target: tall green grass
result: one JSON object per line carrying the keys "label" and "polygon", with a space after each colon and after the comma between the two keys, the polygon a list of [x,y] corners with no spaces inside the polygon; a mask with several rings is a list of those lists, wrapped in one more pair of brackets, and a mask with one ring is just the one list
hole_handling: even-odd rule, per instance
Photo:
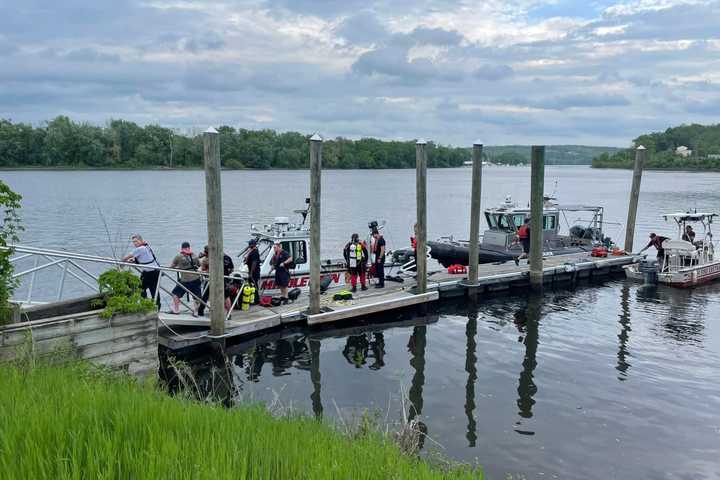
{"label": "tall green grass", "polygon": [[481,473],[464,470],[439,471],[420,460],[403,455],[396,447],[379,435],[370,434],[361,438],[349,439],[323,423],[307,417],[275,418],[259,406],[230,409],[168,396],[152,385],[138,383],[128,378],[96,371],[84,365],[19,367],[2,365],[0,369],[0,477],[8,479],[285,479],[401,479],[474,478]]}

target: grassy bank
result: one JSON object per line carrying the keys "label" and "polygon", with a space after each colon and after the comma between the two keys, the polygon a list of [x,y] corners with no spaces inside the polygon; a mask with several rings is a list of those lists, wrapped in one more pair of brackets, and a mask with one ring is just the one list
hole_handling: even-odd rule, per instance
{"label": "grassy bank", "polygon": [[168,396],[151,385],[141,385],[130,379],[105,373],[100,374],[82,365],[24,368],[2,365],[0,370],[0,471],[5,479],[51,478],[56,479],[367,479],[397,479],[477,478],[463,471],[441,472],[418,460],[403,455],[393,444],[374,434],[351,440],[321,422],[308,418],[274,418],[261,407],[249,407],[230,410],[221,407]]}

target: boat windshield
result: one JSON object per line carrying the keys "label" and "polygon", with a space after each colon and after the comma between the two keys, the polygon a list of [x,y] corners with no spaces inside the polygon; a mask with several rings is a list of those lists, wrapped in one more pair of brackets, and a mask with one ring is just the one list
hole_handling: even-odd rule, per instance
{"label": "boat windshield", "polygon": [[491,230],[514,231],[523,224],[524,218],[524,214],[514,214],[490,213],[486,212],[485,214],[487,222]]}

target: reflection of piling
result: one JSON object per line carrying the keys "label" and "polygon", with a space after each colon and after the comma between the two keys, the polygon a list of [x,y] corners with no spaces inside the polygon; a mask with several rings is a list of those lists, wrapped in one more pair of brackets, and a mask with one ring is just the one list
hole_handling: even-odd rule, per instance
{"label": "reflection of piling", "polygon": [[524,418],[532,418],[532,409],[535,403],[534,396],[537,392],[537,387],[534,381],[534,371],[537,365],[536,358],[539,338],[539,334],[538,330],[542,304],[542,296],[535,294],[531,294],[528,298],[527,310],[524,312],[525,318],[524,326],[525,328],[525,355],[522,363],[523,369],[520,375],[518,385],[518,396],[517,403],[519,410],[519,415]]}
{"label": "reflection of piling", "polygon": [[[473,145],[472,166],[472,175],[471,198],[469,251],[469,261],[468,278],[467,282],[469,286],[476,286],[478,282],[479,233],[480,221],[481,186],[482,170],[482,153],[483,147],[482,143],[478,141]],[[471,288],[469,292],[476,294],[476,290]]]}
{"label": "reflection of piling", "polygon": [[419,326],[414,328],[408,347],[412,356],[410,364],[415,371],[411,381],[411,386],[408,394],[411,405],[409,411],[408,420],[411,420],[422,413],[423,405],[423,389],[425,381],[425,368],[426,326]]}
{"label": "reflection of piling", "polygon": [[426,256],[427,248],[427,214],[426,207],[427,197],[426,193],[427,175],[427,163],[426,142],[423,140],[418,140],[416,144],[416,202],[417,210],[416,257],[417,293],[426,293],[427,287],[427,260]]}
{"label": "reflection of piling", "polygon": [[477,379],[477,361],[475,336],[477,332],[477,325],[478,313],[477,304],[472,302],[469,308],[468,321],[466,327],[466,354],[465,369],[467,373],[465,411],[467,419],[467,431],[466,436],[469,447],[475,447],[477,438],[477,428],[476,421],[474,417],[475,401],[475,383]]}
{"label": "reflection of piling", "polygon": [[208,243],[210,319],[211,326],[210,333],[213,337],[225,334],[224,292],[223,245],[222,210],[221,205],[221,164],[218,132],[212,127],[205,131],[203,135],[205,170],[206,188]]}
{"label": "reflection of piling", "polygon": [[310,295],[309,314],[320,314],[320,267],[321,263],[320,254],[321,237],[320,233],[321,201],[322,146],[322,139],[318,134],[314,134],[310,140],[310,170],[311,174],[310,185],[310,253],[309,257],[310,265],[310,274],[309,285]]}
{"label": "reflection of piling", "polygon": [[632,252],[637,211],[643,167],[646,157],[647,151],[644,146],[640,145],[636,150],[634,167],[630,197],[625,238],[624,247],[627,252]]}
{"label": "reflection of piling", "polygon": [[310,375],[313,386],[313,392],[311,395],[311,402],[314,415],[318,418],[322,417],[323,413],[323,408],[321,398],[321,385],[320,362],[320,346],[321,344],[319,340],[309,339],[309,347],[311,356],[310,369]]}
{"label": "reflection of piling", "polygon": [[627,284],[622,287],[621,300],[621,308],[622,312],[619,316],[619,322],[621,327],[621,331],[618,335],[618,343],[617,364],[616,369],[620,374],[618,379],[622,381],[626,379],[627,375],[627,371],[630,365],[627,361],[627,357],[629,353],[627,348],[627,344],[629,340],[629,333],[631,330],[631,324],[629,300],[629,287]]}
{"label": "reflection of piling", "polygon": [[545,146],[532,146],[531,157],[531,211],[530,234],[530,254],[529,252],[530,273],[529,271],[531,289],[536,290],[541,290],[543,282],[543,235],[544,179],[544,160]]}

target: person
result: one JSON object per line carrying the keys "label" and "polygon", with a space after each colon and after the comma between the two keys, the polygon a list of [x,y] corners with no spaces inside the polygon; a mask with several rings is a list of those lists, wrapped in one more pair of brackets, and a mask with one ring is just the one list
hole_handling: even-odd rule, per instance
{"label": "person", "polygon": [[142,265],[140,278],[141,280],[141,296],[146,299],[148,290],[151,298],[155,298],[158,310],[160,307],[160,300],[158,295],[156,299],[156,291],[160,274],[160,270],[152,267],[159,267],[156,257],[149,245],[145,242],[140,234],[134,234],[130,237],[134,247],[133,250],[122,258],[122,262],[133,262]]}
{"label": "person", "polygon": [[377,281],[376,288],[384,288],[384,282],[385,278],[384,273],[384,269],[386,249],[386,243],[383,235],[379,233],[379,231],[375,230],[372,235],[374,239],[373,247],[375,274]]}
{"label": "person", "polygon": [[523,251],[522,255],[518,258],[527,258],[529,254],[530,248],[530,217],[525,218],[523,225],[518,228],[517,235],[517,240],[521,243]]}
{"label": "person", "polygon": [[685,231],[682,236],[682,240],[689,242],[694,244],[696,234],[695,233],[691,225],[687,225],[685,229]]}
{"label": "person", "polygon": [[178,314],[180,305],[181,298],[189,291],[192,295],[192,315],[196,317],[200,298],[202,297],[200,275],[190,272],[196,272],[200,265],[198,257],[192,252],[189,242],[183,242],[179,253],[174,258],[170,266],[172,268],[184,270],[184,272],[179,273],[179,284],[173,288],[172,293],[173,304],[169,313]]}
{"label": "person", "polygon": [[275,284],[280,289],[281,295],[281,302],[285,304],[288,303],[288,288],[290,277],[288,266],[292,260],[287,252],[281,246],[280,242],[276,242],[274,245],[274,255],[271,262],[275,269]]}
{"label": "person", "polygon": [[367,290],[366,281],[366,268],[368,256],[367,250],[360,241],[358,233],[353,233],[350,240],[344,248],[343,253],[348,269],[351,278],[352,292],[357,292],[357,279],[360,278],[361,290]]}
{"label": "person", "polygon": [[662,246],[663,242],[670,239],[667,237],[661,236],[654,233],[649,233],[650,240],[646,246],[637,253],[641,253],[643,252],[652,246],[656,248],[657,252],[658,267],[660,271],[662,271],[664,259],[664,250]]}
{"label": "person", "polygon": [[254,303],[258,304],[259,300],[260,263],[260,257],[257,245],[257,240],[253,238],[248,241],[248,252],[245,257],[244,261],[248,269],[248,276],[250,281],[255,288],[255,294]]}
{"label": "person", "polygon": [[[209,249],[206,244],[203,251],[199,256],[200,260],[200,270],[205,273],[209,272],[209,259],[208,257]],[[226,277],[231,275],[234,269],[234,265],[231,258],[227,254],[223,253],[223,273]],[[227,314],[232,306],[231,293],[229,288],[229,280],[224,278],[224,291],[225,303],[224,307]],[[210,293],[209,286],[207,286],[202,296],[202,302],[199,307],[197,314],[204,317],[205,305],[208,301]]]}

